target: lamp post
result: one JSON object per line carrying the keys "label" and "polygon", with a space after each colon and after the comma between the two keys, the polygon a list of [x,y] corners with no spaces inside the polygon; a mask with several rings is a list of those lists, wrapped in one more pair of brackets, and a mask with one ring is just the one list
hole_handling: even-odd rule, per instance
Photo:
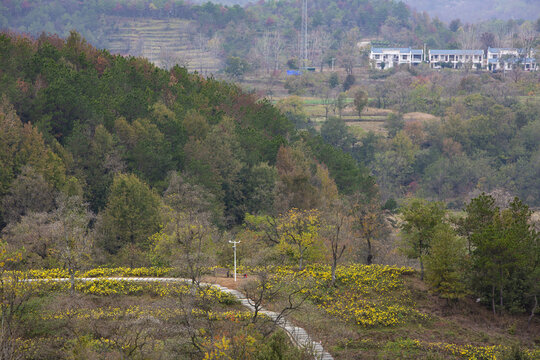
{"label": "lamp post", "polygon": [[229,240],[229,243],[233,244],[234,256],[234,281],[236,282],[236,250],[237,246],[236,245],[241,242],[239,241],[233,241]]}

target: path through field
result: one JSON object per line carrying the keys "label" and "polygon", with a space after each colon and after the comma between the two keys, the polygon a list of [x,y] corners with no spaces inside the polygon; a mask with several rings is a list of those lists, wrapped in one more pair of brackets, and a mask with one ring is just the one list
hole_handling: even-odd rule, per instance
{"label": "path through field", "polygon": [[[284,317],[280,318],[278,313],[262,309],[258,312],[264,314],[276,321],[276,324],[285,330],[295,345],[300,348],[304,348],[312,352],[316,360],[333,360],[333,357],[322,347],[321,343],[314,341],[304,329],[296,326],[291,323]],[[77,278],[74,280],[86,282],[100,280],[130,281],[135,282],[191,282],[187,279],[177,278],[168,278],[146,277],[142,278],[132,277],[103,277],[99,278]],[[239,291],[218,284],[210,283],[201,283],[201,285],[206,285],[215,287],[223,292],[228,293],[234,296],[246,307],[253,312],[255,309],[251,302]],[[69,282],[70,278],[58,278],[54,279],[30,279],[27,281],[54,281]]]}

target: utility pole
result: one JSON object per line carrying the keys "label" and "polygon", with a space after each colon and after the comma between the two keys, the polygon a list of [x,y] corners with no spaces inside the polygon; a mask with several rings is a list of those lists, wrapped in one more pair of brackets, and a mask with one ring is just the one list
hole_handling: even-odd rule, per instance
{"label": "utility pole", "polygon": [[307,6],[307,1],[309,0],[303,0],[302,3],[302,45],[301,43],[302,49],[302,61],[303,69],[304,71],[307,66],[307,42],[308,44],[307,35],[307,25],[308,21]]}
{"label": "utility pole", "polygon": [[234,256],[234,280],[236,283],[236,272],[237,274],[236,267],[236,252],[237,244],[241,242],[242,241],[234,241],[228,240],[230,241],[228,242],[233,244]]}

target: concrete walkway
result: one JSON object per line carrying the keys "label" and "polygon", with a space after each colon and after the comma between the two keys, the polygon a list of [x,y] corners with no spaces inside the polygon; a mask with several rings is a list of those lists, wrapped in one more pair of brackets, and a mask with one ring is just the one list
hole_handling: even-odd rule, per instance
{"label": "concrete walkway", "polygon": [[[297,347],[306,349],[314,354],[315,359],[320,360],[333,360],[333,358],[329,353],[325,351],[320,342],[315,342],[303,328],[295,326],[283,317],[277,321],[277,325],[283,328]],[[94,278],[75,278],[76,281],[81,281],[86,282],[105,279],[108,280],[117,280],[137,282],[187,282],[191,282],[191,280],[178,278],[137,277],[98,277]],[[249,300],[239,291],[227,288],[218,284],[204,283],[200,284],[216,287],[223,292],[228,293],[234,296],[246,307],[251,311],[255,310],[254,306],[250,304]],[[276,321],[279,315],[278,313],[262,309],[258,311]],[[53,279],[29,279],[26,281],[44,281],[69,282],[70,278],[57,278]]]}

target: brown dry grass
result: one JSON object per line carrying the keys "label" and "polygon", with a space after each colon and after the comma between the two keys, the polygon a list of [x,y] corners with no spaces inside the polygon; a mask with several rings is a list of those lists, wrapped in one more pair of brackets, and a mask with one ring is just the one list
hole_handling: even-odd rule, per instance
{"label": "brown dry grass", "polygon": [[407,113],[403,115],[403,119],[407,122],[414,121],[436,121],[440,119],[440,118],[435,116],[431,114],[419,112],[410,112],[412,113]]}
{"label": "brown dry grass", "polygon": [[253,279],[253,275],[250,275],[246,278],[243,277],[243,274],[237,274],[237,280],[235,283],[234,278],[229,278],[222,276],[216,276],[208,275],[202,277],[202,281],[209,283],[218,284],[227,288],[236,290],[241,289],[244,284]]}

